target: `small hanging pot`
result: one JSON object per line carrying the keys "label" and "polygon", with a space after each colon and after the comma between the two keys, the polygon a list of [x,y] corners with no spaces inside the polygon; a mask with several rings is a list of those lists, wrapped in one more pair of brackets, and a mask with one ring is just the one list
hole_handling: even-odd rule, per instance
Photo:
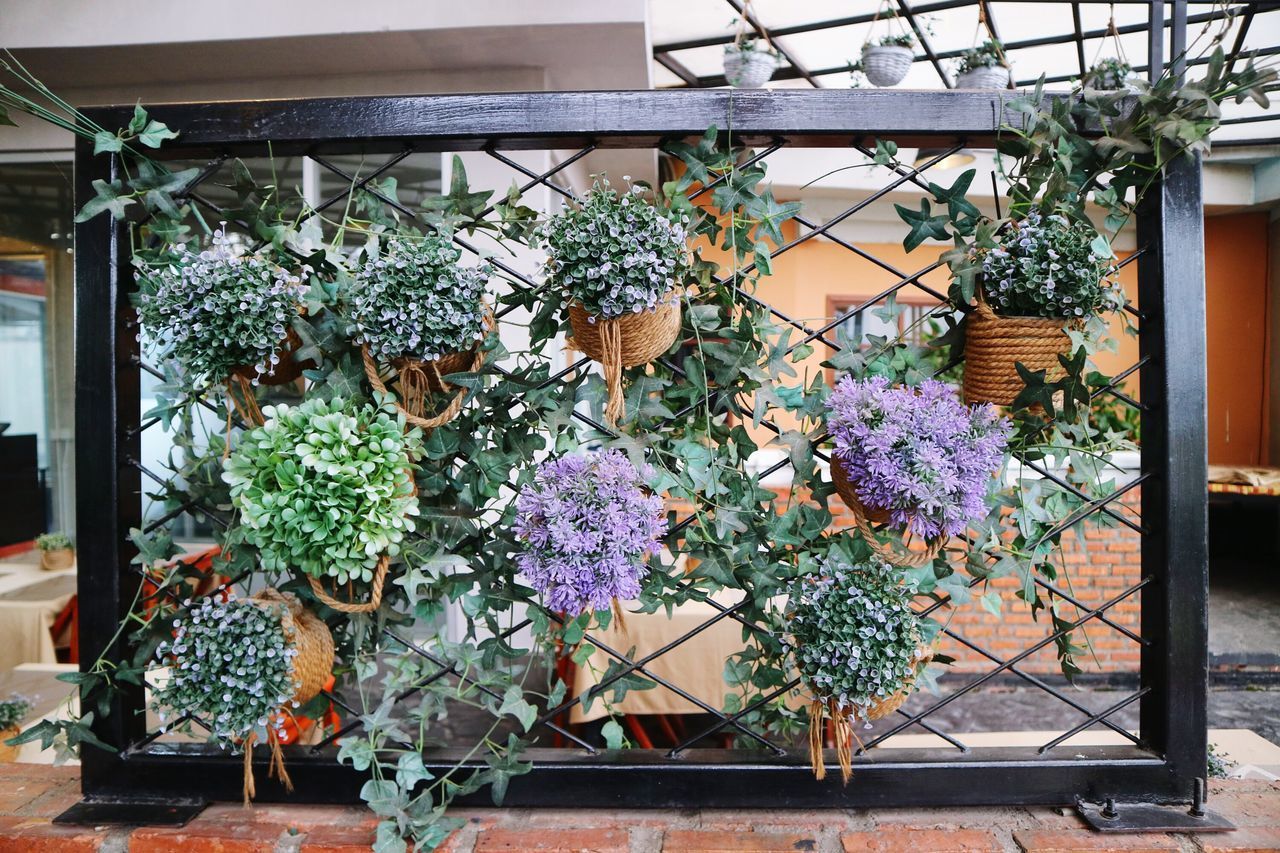
{"label": "small hanging pot", "polygon": [[933,650],[922,645],[912,663],[912,674],[903,682],[898,691],[873,703],[855,720],[850,713],[841,709],[834,698],[814,697],[809,708],[809,747],[812,770],[817,781],[825,780],[824,739],[826,720],[831,720],[836,753],[843,783],[847,784],[852,776],[852,743],[860,741],[854,729],[854,722],[868,722],[884,718],[898,710],[915,691],[919,675],[933,658]]}
{"label": "small hanging pot", "polygon": [[892,87],[903,81],[910,69],[914,59],[914,52],[911,48],[899,45],[877,45],[867,44],[862,49],[861,68],[870,83],[877,87]]}
{"label": "small hanging pot", "polygon": [[1071,342],[1065,329],[1073,322],[1065,318],[999,316],[981,297],[966,321],[964,370],[962,389],[965,404],[988,403],[1004,406],[1011,406],[1026,386],[1017,369],[1019,363],[1032,372],[1045,371],[1047,380],[1053,381],[1061,377],[1063,370],[1058,356],[1070,354]]}
{"label": "small hanging pot", "polygon": [[[443,377],[454,373],[477,372],[484,366],[485,354],[480,341],[468,351],[445,354],[435,360],[423,360],[410,357],[399,357],[390,362],[399,375],[400,393],[395,406],[405,415],[407,423],[425,430],[432,430],[453,420],[460,413],[468,389],[446,382]],[[379,371],[378,366],[368,347],[363,346],[362,356],[365,373],[370,385],[379,393],[390,393]],[[426,410],[428,391],[432,394],[454,393],[450,403],[438,412],[428,414]],[[485,310],[484,327],[486,337],[495,328],[496,322],[492,312]]]}
{"label": "small hanging pot", "polygon": [[1010,68],[1000,65],[986,67],[975,68],[960,72],[957,76],[956,89],[1008,89],[1011,76]]}
{"label": "small hanging pot", "polygon": [[259,384],[274,386],[289,384],[301,377],[304,370],[315,369],[319,366],[311,359],[299,361],[293,356],[303,347],[303,341],[294,329],[290,328],[276,350],[279,360],[271,373],[259,374],[254,366],[238,366],[232,370],[232,375],[251,383],[256,379]]}
{"label": "small hanging pot", "polygon": [[[331,677],[335,658],[335,647],[332,635],[327,625],[303,605],[294,595],[267,588],[251,597],[250,602],[265,609],[278,608],[282,630],[287,644],[297,651],[291,663],[292,676],[297,685],[290,703],[305,704],[319,694]],[[292,782],[285,768],[281,744],[273,729],[269,725],[267,739],[271,752],[268,775],[278,778],[287,791],[292,791]],[[244,757],[243,772],[243,796],[245,805],[249,804],[256,792],[252,766],[252,754],[255,735],[251,732],[243,744]]]}
{"label": "small hanging pot", "polygon": [[760,88],[771,79],[778,65],[778,59],[770,52],[757,50],[751,47],[743,48],[733,44],[726,46],[724,57],[724,71],[727,82],[735,88],[752,89]]}
{"label": "small hanging pot", "polygon": [[881,541],[872,525],[884,525],[890,522],[891,516],[888,510],[863,506],[842,459],[832,454],[830,467],[833,486],[852,514],[863,539],[877,556],[886,562],[904,568],[919,568],[929,564],[941,553],[947,541],[947,537],[942,536],[927,540],[925,550],[909,550],[902,546]]}
{"label": "small hanging pot", "polygon": [[614,427],[625,409],[621,383],[621,369],[648,363],[671,348],[679,335],[681,324],[681,296],[673,291],[667,295],[666,301],[647,311],[626,314],[615,318],[598,317],[593,321],[581,303],[575,302],[569,305],[569,318],[572,331],[572,346],[603,365],[608,395],[605,417],[610,427]]}

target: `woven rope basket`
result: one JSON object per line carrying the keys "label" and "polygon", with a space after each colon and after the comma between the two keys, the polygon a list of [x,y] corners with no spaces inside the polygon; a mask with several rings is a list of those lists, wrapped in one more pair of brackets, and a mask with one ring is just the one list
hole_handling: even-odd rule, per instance
{"label": "woven rope basket", "polygon": [[861,67],[869,82],[876,87],[891,87],[901,83],[909,71],[914,59],[914,51],[910,48],[897,45],[869,45],[863,47]]}
{"label": "woven rope basket", "polygon": [[992,403],[1004,406],[1011,405],[1026,386],[1016,368],[1018,362],[1031,371],[1046,371],[1046,377],[1051,380],[1059,378],[1063,371],[1057,356],[1070,353],[1070,339],[1064,329],[1065,319],[1029,317],[1003,317],[995,314],[985,301],[980,300],[967,322],[964,372],[962,388],[965,404]]}
{"label": "woven rope basket", "polygon": [[831,463],[831,478],[836,491],[849,508],[863,539],[875,554],[887,563],[904,568],[919,568],[932,562],[942,551],[947,541],[945,536],[927,540],[923,550],[909,550],[903,545],[881,542],[871,524],[888,524],[891,517],[888,510],[867,508],[861,502],[844,466],[839,457],[833,455]]}
{"label": "woven rope basket", "polygon": [[328,626],[313,613],[305,608],[294,595],[268,588],[254,595],[249,601],[263,607],[280,606],[282,629],[289,644],[298,651],[292,662],[293,676],[298,685],[292,700],[303,705],[319,694],[332,672],[335,656],[334,640]]}
{"label": "woven rope basket", "polygon": [[596,361],[603,362],[605,356],[602,335],[603,323],[616,323],[620,331],[621,347],[621,366],[626,368],[648,363],[671,348],[679,334],[681,322],[681,301],[674,297],[669,303],[663,304],[651,311],[627,314],[612,320],[598,318],[593,324],[588,313],[580,303],[572,303],[569,307],[569,317],[573,335],[571,345]]}

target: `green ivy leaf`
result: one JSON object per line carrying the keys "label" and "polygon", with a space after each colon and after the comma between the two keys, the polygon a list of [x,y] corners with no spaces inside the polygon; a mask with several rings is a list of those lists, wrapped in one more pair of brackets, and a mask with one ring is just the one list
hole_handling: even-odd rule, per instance
{"label": "green ivy leaf", "polygon": [[943,215],[933,215],[928,199],[921,199],[919,211],[895,203],[895,208],[901,219],[910,226],[910,231],[903,241],[904,248],[909,252],[914,250],[928,239],[947,240],[948,217]]}
{"label": "green ivy leaf", "polygon": [[605,740],[607,749],[616,750],[623,748],[626,740],[622,726],[615,719],[611,718],[602,726],[601,733]]}

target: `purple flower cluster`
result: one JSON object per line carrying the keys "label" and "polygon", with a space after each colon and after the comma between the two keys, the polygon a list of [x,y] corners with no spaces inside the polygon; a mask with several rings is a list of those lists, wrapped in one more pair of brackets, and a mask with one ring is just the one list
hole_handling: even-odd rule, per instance
{"label": "purple flower cluster", "polygon": [[847,376],[839,382],[826,403],[828,429],[852,485],[866,508],[890,511],[892,523],[927,538],[956,535],[987,514],[987,495],[1005,452],[1012,425],[991,405],[964,407],[948,384],[928,379],[917,388],[891,386],[886,376],[857,380]]}
{"label": "purple flower cluster", "polygon": [[515,534],[525,544],[517,559],[518,569],[544,598],[548,608],[570,614],[608,609],[614,599],[633,599],[639,595],[641,579],[648,573],[647,556],[658,548],[667,527],[662,498],[646,493],[641,474],[621,451],[607,450],[589,455],[568,454],[545,461],[538,469],[533,482],[522,489],[516,500]]}

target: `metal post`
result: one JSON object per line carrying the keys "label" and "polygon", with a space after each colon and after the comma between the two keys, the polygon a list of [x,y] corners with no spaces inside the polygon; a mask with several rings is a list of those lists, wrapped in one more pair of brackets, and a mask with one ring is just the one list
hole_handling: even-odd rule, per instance
{"label": "metal post", "polygon": [[1200,162],[1180,157],[1168,166],[1164,179],[1150,189],[1140,213],[1138,238],[1145,251],[1139,262],[1140,352],[1152,361],[1141,373],[1141,397],[1154,416],[1143,418],[1142,470],[1157,475],[1142,488],[1142,518],[1149,529],[1142,546],[1142,573],[1156,580],[1142,592],[1142,635],[1153,641],[1141,651],[1142,685],[1152,687],[1151,701],[1142,701],[1140,726],[1143,739],[1166,758],[1174,786],[1190,800],[1195,778],[1204,776],[1206,760],[1207,644],[1207,454],[1205,297]]}

